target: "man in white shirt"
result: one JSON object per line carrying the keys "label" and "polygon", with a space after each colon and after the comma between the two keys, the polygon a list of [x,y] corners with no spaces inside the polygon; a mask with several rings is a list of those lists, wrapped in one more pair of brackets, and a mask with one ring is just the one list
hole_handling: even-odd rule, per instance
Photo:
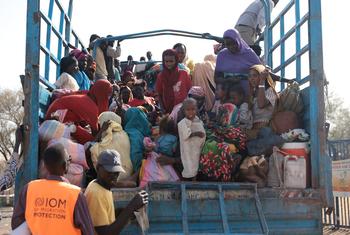
{"label": "man in white shirt", "polygon": [[[262,30],[265,25],[265,11],[263,2],[260,0],[255,0],[255,1],[251,3],[241,15],[238,20],[236,24],[235,28],[240,34],[243,40],[249,45],[254,45],[255,42],[258,36],[262,31]],[[273,7],[277,4],[279,0],[269,0],[270,8],[270,12],[272,11]]]}
{"label": "man in white shirt", "polygon": [[[96,75],[95,73],[96,80],[102,79],[106,79],[109,77],[110,79],[114,79],[114,72],[112,73],[114,69],[114,59],[120,57],[121,53],[121,49],[119,43],[118,44],[115,50],[113,47],[115,42],[104,42],[96,48],[96,56],[95,60],[96,64]],[[106,52],[106,57],[105,55]],[[105,60],[107,59],[108,61]]]}

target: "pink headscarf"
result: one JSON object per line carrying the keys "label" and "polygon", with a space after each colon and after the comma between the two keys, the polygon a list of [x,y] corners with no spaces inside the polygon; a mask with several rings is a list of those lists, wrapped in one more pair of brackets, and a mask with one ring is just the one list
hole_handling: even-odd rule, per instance
{"label": "pink headscarf", "polygon": [[76,49],[72,50],[69,54],[69,55],[73,56],[79,61],[85,59],[87,56],[88,55],[84,52],[78,49]]}
{"label": "pink headscarf", "polygon": [[192,86],[188,93],[188,95],[193,95],[201,97],[204,97],[205,96],[205,92],[203,88],[199,86]]}

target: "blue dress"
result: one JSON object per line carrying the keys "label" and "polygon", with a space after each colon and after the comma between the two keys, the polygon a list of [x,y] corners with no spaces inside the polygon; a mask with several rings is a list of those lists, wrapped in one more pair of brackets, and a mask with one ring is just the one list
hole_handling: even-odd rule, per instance
{"label": "blue dress", "polygon": [[176,151],[177,143],[177,137],[173,135],[169,134],[164,134],[166,135],[161,135],[156,142],[156,152],[159,153],[163,154],[169,157],[174,157],[174,152]]}

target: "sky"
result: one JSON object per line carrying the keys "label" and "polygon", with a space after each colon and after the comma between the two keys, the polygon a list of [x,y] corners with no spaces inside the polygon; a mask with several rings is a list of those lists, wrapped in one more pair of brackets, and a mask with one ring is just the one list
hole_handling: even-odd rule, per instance
{"label": "sky", "polygon": [[[72,21],[73,28],[87,47],[90,35],[94,33],[104,36],[109,34],[114,35],[120,35],[162,29],[176,29],[202,33],[208,32],[220,37],[226,29],[233,28],[239,16],[251,1],[247,0],[220,0],[216,1],[178,0],[174,2],[159,0],[144,1],[140,0],[129,1],[95,0],[75,0]],[[329,89],[343,99],[347,105],[350,105],[350,78],[346,78],[347,57],[350,53],[350,48],[344,43],[346,39],[347,21],[343,19],[348,13],[350,1],[346,0],[322,0],[324,69],[329,83]],[[19,89],[20,85],[19,75],[24,74],[25,52],[26,0],[0,0],[0,50],[2,54],[0,61],[1,74],[0,79],[0,88]],[[128,40],[122,42],[122,60],[131,55],[138,60],[141,56],[145,56],[147,50],[151,50],[155,59],[160,60],[162,51],[173,46],[176,42],[182,42],[187,46],[188,56],[196,62],[201,62],[206,54],[212,53],[213,41],[164,36],[144,39]],[[274,16],[290,0],[280,0],[272,15]],[[287,23],[286,30],[292,26],[291,16],[287,15],[286,19]],[[294,44],[292,38],[286,46],[291,53]],[[294,69],[286,71],[286,77],[293,77]],[[41,0],[43,10],[48,4],[49,0]],[[306,38],[307,30],[301,29],[302,39]],[[58,14],[54,13],[53,23],[57,22]],[[66,5],[69,0],[61,0],[62,4]],[[302,60],[303,65],[307,67],[307,60]],[[303,6],[307,1],[301,0]]]}

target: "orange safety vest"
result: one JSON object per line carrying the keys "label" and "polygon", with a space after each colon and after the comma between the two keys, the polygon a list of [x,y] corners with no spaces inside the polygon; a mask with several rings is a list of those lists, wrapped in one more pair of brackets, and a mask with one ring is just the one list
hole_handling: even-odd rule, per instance
{"label": "orange safety vest", "polygon": [[81,234],[81,230],[74,226],[74,210],[78,196],[80,192],[80,188],[62,181],[41,179],[43,180],[39,180],[31,181],[28,185],[26,201],[25,216],[26,221],[30,230],[33,235],[60,235],[65,234],[70,235]]}

